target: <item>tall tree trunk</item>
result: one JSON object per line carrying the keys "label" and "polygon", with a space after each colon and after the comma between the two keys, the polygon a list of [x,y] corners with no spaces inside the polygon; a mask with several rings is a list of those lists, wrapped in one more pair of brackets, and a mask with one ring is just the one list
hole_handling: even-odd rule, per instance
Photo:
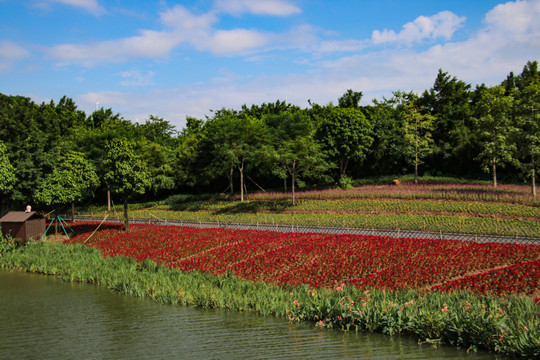
{"label": "tall tree trunk", "polygon": [[111,208],[111,202],[110,191],[108,188],[107,193],[107,211],[110,212]]}
{"label": "tall tree trunk", "polygon": [[415,166],[414,183],[417,184],[418,184],[418,148],[419,147],[418,142],[419,144],[418,135],[418,117],[414,117],[416,118],[415,137]]}
{"label": "tall tree trunk", "polygon": [[[286,194],[287,190],[287,176],[286,176],[285,176],[284,181],[284,191]],[[283,166],[285,170],[285,174],[286,175],[287,169],[285,165]]]}
{"label": "tall tree trunk", "polygon": [[74,223],[75,211],[74,202],[73,201],[71,205],[72,220],[71,218],[72,222],[73,223]]}
{"label": "tall tree trunk", "polygon": [[125,228],[125,232],[129,232],[129,226],[128,209],[128,199],[126,196],[123,200],[124,204],[124,218]]}
{"label": "tall tree trunk", "polygon": [[291,175],[292,181],[291,185],[292,193],[292,201],[293,207],[295,204],[295,163],[293,160],[293,165]]}
{"label": "tall tree trunk", "polygon": [[536,197],[536,169],[535,158],[534,153],[531,153],[531,157],[532,173],[532,193],[533,197]]}
{"label": "tall tree trunk", "polygon": [[232,167],[231,166],[229,176],[229,180],[230,196],[232,196],[234,195],[233,178],[233,174],[234,168]]}
{"label": "tall tree trunk", "polygon": [[244,160],[241,161],[241,166],[239,167],[240,175],[241,196],[241,202],[245,201],[244,200],[244,176],[243,172],[244,168]]}
{"label": "tall tree trunk", "polygon": [[497,182],[496,165],[496,159],[497,158],[493,157],[493,182],[494,188],[497,188]]}
{"label": "tall tree trunk", "polygon": [[344,179],[346,173],[346,169],[348,164],[348,159],[346,158],[341,158],[339,159],[340,169],[340,179]]}
{"label": "tall tree trunk", "polygon": [[416,149],[415,154],[415,165],[414,182],[416,184],[418,184],[418,152]]}

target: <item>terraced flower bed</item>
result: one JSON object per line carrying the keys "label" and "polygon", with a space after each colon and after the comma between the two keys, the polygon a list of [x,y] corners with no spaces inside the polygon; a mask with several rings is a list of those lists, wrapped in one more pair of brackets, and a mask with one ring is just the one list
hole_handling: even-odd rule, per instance
{"label": "terraced flower bed", "polygon": [[[217,275],[229,273],[246,280],[298,286],[304,284],[315,287],[331,287],[339,285],[353,285],[360,288],[373,288],[389,290],[413,289],[445,291],[468,290],[497,295],[519,294],[540,297],[540,278],[537,270],[540,259],[540,246],[496,243],[478,243],[453,240],[399,239],[384,237],[349,235],[302,234],[216,229],[202,229],[168,226],[135,225],[133,232],[125,233],[108,229],[87,241],[87,234],[83,233],[69,240],[69,243],[82,243],[98,248],[106,256],[124,255],[139,260],[151,259],[166,266],[184,271],[198,271]],[[74,226],[82,229],[89,226],[82,224]]]}

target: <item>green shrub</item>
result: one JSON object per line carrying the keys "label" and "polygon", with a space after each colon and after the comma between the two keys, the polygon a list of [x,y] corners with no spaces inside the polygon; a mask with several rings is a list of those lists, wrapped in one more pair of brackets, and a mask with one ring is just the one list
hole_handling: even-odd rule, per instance
{"label": "green shrub", "polygon": [[1,255],[10,251],[14,250],[18,245],[16,241],[9,235],[3,235],[0,231],[0,255]]}
{"label": "green shrub", "polygon": [[353,188],[353,181],[351,177],[345,176],[339,180],[338,184],[341,189],[349,189]]}

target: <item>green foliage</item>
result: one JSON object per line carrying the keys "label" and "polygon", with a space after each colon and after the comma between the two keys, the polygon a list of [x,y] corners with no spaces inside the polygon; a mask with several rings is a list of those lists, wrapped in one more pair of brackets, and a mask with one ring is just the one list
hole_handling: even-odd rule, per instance
{"label": "green foliage", "polygon": [[106,156],[104,161],[104,165],[107,169],[104,178],[112,192],[120,195],[125,200],[129,199],[132,195],[139,194],[143,194],[150,185],[149,175],[147,171],[147,167],[140,157],[135,154],[134,147],[134,143],[124,139],[114,139],[106,144]]}
{"label": "green foliage", "polygon": [[295,185],[301,181],[301,178],[318,178],[328,170],[329,166],[326,162],[320,145],[314,138],[315,129],[309,117],[304,113],[300,111],[293,112],[286,112],[279,115],[270,115],[264,117],[265,124],[269,129],[272,145],[272,159],[276,164],[272,171],[284,180],[290,175],[291,177],[292,199],[294,205],[295,200]]}
{"label": "green foliage", "polygon": [[129,231],[128,202],[131,196],[138,194],[144,194],[146,190],[150,185],[150,179],[146,164],[140,157],[135,154],[133,143],[127,140],[118,138],[114,139],[107,143],[106,148],[107,152],[103,164],[107,171],[104,176],[105,181],[112,193],[120,195],[124,204],[124,218],[126,231]]}
{"label": "green foliage", "polygon": [[202,166],[204,152],[201,145],[204,143],[205,135],[203,131],[203,121],[189,116],[186,120],[186,127],[182,132],[177,147],[175,148],[174,167],[174,177],[176,185],[186,185],[193,188],[197,184],[203,182],[201,172],[204,173],[207,166]]}
{"label": "green foliage", "polygon": [[149,188],[156,195],[164,191],[169,191],[175,188],[174,172],[173,167],[174,157],[174,153],[172,149],[155,142],[150,142],[143,138],[136,144],[137,148],[137,153],[140,154],[147,166],[150,182]]}
{"label": "green foliage", "polygon": [[195,200],[195,196],[190,194],[178,194],[170,196],[166,199],[165,203],[173,208],[181,204],[194,201]]}
{"label": "green foliage", "polygon": [[[240,186],[241,200],[244,200],[244,171],[249,164],[259,162],[261,158],[265,158],[267,153],[265,145],[265,129],[261,120],[252,116],[244,114],[239,114],[235,111],[223,109],[216,113],[212,121],[208,122],[206,128],[208,136],[207,140],[213,147],[211,154],[212,159],[211,166],[215,171],[211,176],[216,177],[217,174],[229,173],[231,177],[233,168],[239,169],[240,177]],[[233,180],[230,177],[231,185]]]}
{"label": "green foliage", "polygon": [[[162,198],[177,192],[218,192],[243,193],[254,184],[266,189],[275,189],[293,181],[294,185],[325,186],[348,176],[358,181],[367,176],[402,175],[421,165],[424,174],[483,178],[482,171],[491,171],[496,182],[496,170],[506,165],[501,178],[513,182],[529,178],[535,194],[536,163],[540,153],[540,141],[538,134],[540,73],[537,61],[528,61],[520,75],[510,74],[500,87],[489,88],[483,85],[472,91],[470,85],[440,70],[431,89],[426,90],[420,97],[410,92],[395,91],[391,98],[360,107],[362,92],[349,89],[338,98],[338,106],[316,104],[308,101],[311,107],[304,109],[279,100],[273,103],[243,105],[240,110],[224,109],[215,111],[204,120],[187,117],[185,130],[177,131],[169,121],[152,115],[142,124],[133,123],[111,109],[100,108],[88,115],[78,109],[74,101],[64,95],[58,102],[35,104],[28,97],[0,95],[0,140],[5,146],[0,164],[2,201],[9,207],[37,200],[42,202],[67,201],[67,195],[57,196],[65,200],[53,200],[44,189],[59,194],[64,185],[53,191],[55,184],[65,181],[66,176],[58,173],[59,159],[68,151],[78,151],[93,164],[100,180],[110,175],[110,163],[105,165],[108,149],[106,145],[117,139],[124,139],[132,144],[136,154],[146,165],[149,181],[145,186],[152,196]],[[103,184],[94,190],[101,195],[107,185]],[[4,170],[6,162],[12,165],[13,171]],[[135,194],[140,191],[126,190]]]}
{"label": "green foliage", "polygon": [[0,140],[0,195],[5,194],[11,190],[15,181],[15,169],[10,162],[9,158],[7,154],[7,149],[4,143]]}
{"label": "green foliage", "polygon": [[516,145],[511,142],[511,136],[516,130],[512,121],[511,113],[513,104],[513,97],[505,95],[505,88],[501,86],[490,88],[478,88],[479,98],[476,108],[477,110],[476,122],[479,133],[479,137],[483,140],[482,146],[482,150],[477,158],[481,162],[483,170],[487,172],[492,171],[493,177],[493,183],[496,188],[497,185],[497,175],[496,170],[498,165],[503,166],[507,163],[515,162]]}
{"label": "green foliage", "polygon": [[338,106],[344,108],[354,108],[358,109],[359,108],[359,104],[363,95],[362,92],[356,92],[351,89],[348,89],[338,100]]}
{"label": "green foliage", "polygon": [[41,180],[42,176],[42,169],[48,169],[51,165],[48,152],[50,147],[47,143],[49,137],[55,136],[56,127],[46,128],[47,119],[38,119],[39,107],[27,98],[19,96],[7,96],[0,93],[0,140],[6,145],[8,158],[15,169],[17,179],[9,193],[9,201],[29,201],[35,189]]}
{"label": "green foliage", "polygon": [[346,172],[349,161],[354,161],[361,162],[365,157],[369,148],[373,141],[372,135],[373,127],[371,123],[363,114],[360,110],[352,108],[337,108],[329,106],[322,114],[317,132],[317,137],[322,142],[323,146],[329,157],[335,160],[339,165],[340,177],[344,177]]}
{"label": "green foliage", "polygon": [[530,174],[532,193],[536,197],[536,185],[537,163],[540,156],[540,74],[537,73],[536,76],[532,77],[527,85],[522,84],[523,88],[516,93],[517,128],[519,129],[518,142],[518,147],[522,157],[521,168],[528,178]]}
{"label": "green foliage", "polygon": [[418,166],[423,163],[423,159],[432,151],[431,146],[433,141],[432,134],[434,117],[428,114],[422,114],[420,110],[412,103],[407,103],[402,111],[403,129],[404,138],[406,145],[405,149],[409,159],[409,162],[415,166],[415,183],[418,183]]}
{"label": "green foliage", "polygon": [[67,204],[80,201],[91,193],[92,189],[96,188],[99,184],[99,180],[96,173],[94,165],[85,158],[84,154],[79,152],[70,151],[58,158],[58,163],[51,173],[47,175],[36,191],[35,197],[38,201],[47,205]]}
{"label": "green foliage", "polygon": [[345,176],[339,180],[338,184],[341,189],[349,189],[353,188],[352,179],[351,177]]}
{"label": "green foliage", "polygon": [[439,71],[432,88],[424,92],[420,98],[418,105],[426,109],[428,113],[434,117],[433,142],[430,166],[435,170],[462,176],[470,173],[471,169],[475,164],[472,160],[477,152],[477,141],[475,133],[471,131],[472,125],[471,118],[472,114],[471,99],[471,85],[452,76],[447,72]]}
{"label": "green foliage", "polygon": [[494,297],[484,297],[474,296],[466,292],[450,294],[444,293],[420,293],[411,291],[391,292],[376,290],[360,290],[338,286],[335,290],[300,288],[291,295],[294,306],[289,318],[294,321],[303,320],[315,321],[317,327],[380,332],[391,335],[400,334],[413,334],[421,343],[434,344],[448,344],[470,350],[484,349],[491,351],[526,357],[537,357],[540,353],[540,322],[533,314],[537,310],[532,300],[512,297],[504,300]]}
{"label": "green foliage", "polygon": [[8,252],[13,251],[18,245],[16,241],[9,235],[3,235],[1,231],[0,232],[0,257],[7,253]]}

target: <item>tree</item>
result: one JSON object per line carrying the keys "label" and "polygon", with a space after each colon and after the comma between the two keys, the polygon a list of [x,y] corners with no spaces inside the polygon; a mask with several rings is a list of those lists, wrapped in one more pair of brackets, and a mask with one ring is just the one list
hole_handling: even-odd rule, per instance
{"label": "tree", "polygon": [[540,71],[538,68],[538,61],[528,61],[524,67],[521,74],[516,77],[514,82],[515,86],[518,90],[524,90],[528,86],[534,81],[540,77]]}
{"label": "tree", "polygon": [[9,158],[7,154],[7,148],[4,143],[0,140],[0,194],[2,201],[2,205],[1,209],[0,216],[4,214],[5,195],[12,189],[15,182],[15,168],[11,164]]}
{"label": "tree", "polygon": [[429,91],[426,90],[418,101],[418,106],[423,107],[430,115],[434,116],[433,140],[432,155],[430,165],[442,172],[464,175],[469,174],[474,164],[474,157],[477,152],[474,135],[471,130],[472,126],[471,121],[472,112],[471,107],[471,86],[445,72],[440,69],[433,86]]}
{"label": "tree", "polygon": [[135,144],[125,139],[117,138],[106,143],[106,153],[104,161],[104,165],[107,170],[104,177],[105,181],[112,193],[118,194],[122,199],[124,206],[125,230],[129,233],[128,202],[133,195],[140,194],[144,194],[146,190],[150,185],[149,175],[147,171],[147,167],[140,157],[136,155],[134,150]]}
{"label": "tree", "polygon": [[175,175],[173,169],[174,155],[174,149],[165,146],[155,142],[149,141],[144,137],[137,142],[136,150],[146,164],[148,171],[151,184],[149,188],[155,196],[160,193],[170,191],[175,188],[175,183],[174,179]]}
{"label": "tree", "polygon": [[173,166],[175,182],[178,186],[180,184],[192,187],[201,182],[204,177],[200,173],[205,171],[201,157],[205,153],[201,151],[201,145],[205,138],[205,134],[203,130],[203,120],[190,117],[186,117],[186,127],[180,134],[177,145],[175,149],[175,161]]}
{"label": "tree", "polygon": [[364,158],[373,141],[372,135],[373,129],[372,125],[365,117],[361,111],[353,108],[338,108],[330,106],[322,113],[322,117],[319,121],[319,127],[317,133],[317,137],[322,142],[324,149],[332,160],[338,162],[340,179],[344,180],[349,161],[356,161],[361,162]]}
{"label": "tree", "polygon": [[264,127],[262,121],[252,116],[239,114],[234,111],[224,109],[217,112],[215,116],[211,121],[207,123],[207,139],[213,146],[213,159],[211,167],[219,174],[228,169],[230,172],[230,180],[232,183],[232,171],[236,167],[240,174],[240,187],[241,201],[244,201],[244,173],[246,165],[250,162],[254,162],[265,156],[264,147],[265,140]]}
{"label": "tree", "polygon": [[338,106],[342,108],[352,108],[357,109],[359,108],[359,104],[364,93],[360,92],[356,92],[351,89],[348,89],[338,100]]}
{"label": "tree", "polygon": [[373,135],[374,140],[366,159],[365,163],[369,165],[369,171],[375,174],[391,175],[405,173],[409,167],[410,163],[407,153],[407,146],[404,134],[403,119],[401,115],[401,109],[413,94],[396,91],[391,98],[381,101],[373,100],[373,106],[365,107],[364,110],[374,128]]}
{"label": "tree", "polygon": [[284,179],[285,185],[288,174],[291,176],[292,204],[295,205],[295,185],[300,176],[308,177],[314,175],[319,175],[327,170],[329,166],[326,162],[320,145],[314,138],[315,129],[309,117],[303,111],[297,111],[291,112],[287,111],[278,115],[270,115],[264,117],[265,124],[269,129],[273,150],[272,154],[277,166],[273,172]]}
{"label": "tree", "polygon": [[266,115],[278,115],[284,112],[289,111],[296,111],[301,109],[297,106],[287,103],[284,101],[276,100],[276,103],[264,103],[261,105],[252,105],[249,108],[244,104],[241,109],[240,114],[245,115],[252,116],[258,119],[262,119]]}
{"label": "tree", "polygon": [[515,157],[516,145],[511,142],[511,137],[515,131],[512,121],[511,113],[513,104],[513,97],[505,94],[506,90],[504,86],[496,86],[491,88],[482,87],[478,89],[478,101],[475,108],[476,112],[475,120],[477,124],[477,130],[482,141],[482,150],[477,158],[481,163],[483,170],[487,172],[492,171],[493,177],[493,186],[497,188],[497,165],[503,166],[507,163],[515,162]]}
{"label": "tree", "polygon": [[520,143],[525,152],[530,159],[531,189],[532,196],[536,197],[536,164],[537,160],[540,156],[540,77],[537,77],[536,80],[532,81],[518,94],[519,98],[517,106],[518,118],[519,120],[518,125],[521,139]]}
{"label": "tree", "polygon": [[35,196],[36,200],[47,205],[57,205],[72,204],[72,221],[74,217],[74,203],[80,201],[99,185],[99,180],[96,173],[94,165],[88,161],[83,153],[70,151],[58,158],[57,165],[50,174],[47,175],[36,191]]}
{"label": "tree", "polygon": [[[76,129],[77,134],[76,141],[77,146],[86,154],[87,158],[92,160],[95,166],[99,178],[103,179],[108,170],[104,165],[104,161],[106,157],[106,144],[114,139],[120,138],[125,139],[130,139],[135,142],[137,138],[137,129],[136,125],[124,119],[117,113],[115,114],[109,107],[108,109],[100,108],[90,114],[82,126]],[[110,210],[110,190],[103,188],[99,190],[107,192],[107,206],[109,212]]]}
{"label": "tree", "polygon": [[410,163],[414,164],[414,180],[415,184],[418,184],[418,166],[422,163],[425,156],[431,152],[431,145],[433,141],[432,136],[434,117],[428,114],[422,114],[419,108],[412,102],[410,102],[404,106],[401,112],[403,123],[403,132],[406,145],[406,151],[408,155]]}
{"label": "tree", "polygon": [[150,141],[158,144],[165,147],[172,148],[174,147],[177,133],[174,126],[167,121],[162,118],[157,117],[153,115],[149,115],[149,117],[144,124],[139,124],[135,126],[139,135],[139,137],[143,137]]}
{"label": "tree", "polygon": [[53,129],[47,129],[44,125],[44,121],[38,117],[38,107],[30,99],[19,96],[6,96],[0,94],[0,141],[3,141],[7,148],[7,153],[11,163],[15,167],[18,181],[14,183],[9,195],[9,200],[20,203],[30,203],[34,191],[42,180],[43,174],[51,170],[54,157],[50,153],[51,145],[48,141]]}
{"label": "tree", "polygon": [[540,138],[540,125],[538,120],[540,105],[540,72],[537,61],[528,61],[519,75],[516,77],[512,71],[502,83],[506,90],[506,95],[510,95],[514,97],[515,101],[515,106],[516,126],[518,130],[517,140],[519,151],[521,156],[520,160],[527,159],[521,163],[521,167],[527,175],[531,175],[531,193],[536,197],[536,163],[539,156]]}

